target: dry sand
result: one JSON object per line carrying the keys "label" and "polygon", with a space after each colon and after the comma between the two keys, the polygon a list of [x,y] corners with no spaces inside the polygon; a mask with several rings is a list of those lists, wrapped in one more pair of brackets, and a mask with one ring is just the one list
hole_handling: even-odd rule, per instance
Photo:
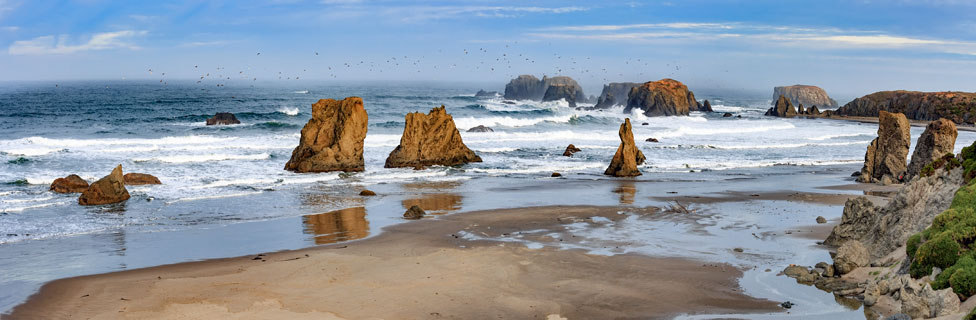
{"label": "dry sand", "polygon": [[[774,302],[751,298],[739,292],[737,281],[742,271],[731,266],[690,260],[629,255],[606,256],[592,255],[577,250],[533,249],[511,242],[465,240],[456,236],[461,231],[487,238],[505,238],[520,231],[544,229],[559,233],[562,225],[598,216],[619,220],[618,208],[573,206],[508,209],[457,214],[392,226],[379,236],[353,242],[254,256],[186,263],[53,281],[4,319],[204,319],[338,319],[482,319],[514,318],[523,319],[570,318],[664,318],[680,313],[769,312],[779,310]],[[572,242],[572,235],[565,234],[548,239],[565,238]]]}

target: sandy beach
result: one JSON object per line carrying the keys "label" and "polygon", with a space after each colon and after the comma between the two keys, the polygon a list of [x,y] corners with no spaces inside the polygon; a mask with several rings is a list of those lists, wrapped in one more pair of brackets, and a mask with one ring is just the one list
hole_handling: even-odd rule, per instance
{"label": "sandy beach", "polygon": [[[49,283],[4,319],[66,318],[71,319],[332,319],[401,318],[462,319],[513,318],[555,319],[606,318],[668,318],[679,313],[768,312],[779,310],[775,302],[753,298],[741,293],[736,280],[743,272],[730,265],[675,258],[655,258],[633,254],[607,256],[588,254],[580,250],[529,248],[522,244],[504,241],[524,231],[545,229],[551,232],[531,234],[535,241],[579,241],[563,227],[571,223],[622,219],[621,209],[631,214],[646,215],[660,214],[656,208],[633,209],[613,207],[557,206],[469,212],[388,227],[381,235],[369,239],[306,249],[163,266],[59,280]],[[459,234],[480,235],[477,239]]]}

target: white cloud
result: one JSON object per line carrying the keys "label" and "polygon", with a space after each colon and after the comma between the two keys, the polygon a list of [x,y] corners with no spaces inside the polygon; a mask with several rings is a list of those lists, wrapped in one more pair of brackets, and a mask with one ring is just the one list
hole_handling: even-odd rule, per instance
{"label": "white cloud", "polygon": [[19,30],[20,28],[16,26],[2,26],[4,27],[0,27],[0,30],[8,32],[15,32]]}
{"label": "white cloud", "polygon": [[86,41],[82,43],[74,45],[68,44],[69,36],[65,35],[55,36],[51,35],[38,37],[30,40],[15,41],[8,49],[8,53],[12,55],[31,55],[54,54],[68,54],[85,51],[116,49],[125,49],[136,50],[140,48],[131,41],[135,38],[142,36],[148,33],[144,31],[125,30],[121,31],[94,34]]}
{"label": "white cloud", "polygon": [[178,46],[182,47],[194,47],[217,46],[222,46],[231,43],[230,41],[222,40],[219,40],[215,41],[199,41],[189,42],[183,43]]}

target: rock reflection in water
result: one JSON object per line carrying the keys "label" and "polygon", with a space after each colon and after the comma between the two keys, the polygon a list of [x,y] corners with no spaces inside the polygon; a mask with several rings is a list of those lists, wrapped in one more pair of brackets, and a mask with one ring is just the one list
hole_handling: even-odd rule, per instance
{"label": "rock reflection in water", "polygon": [[455,212],[461,209],[463,197],[461,195],[453,194],[426,194],[418,198],[402,200],[402,204],[404,208],[409,208],[414,205],[417,205],[428,213],[433,214],[443,214]]}
{"label": "rock reflection in water", "polygon": [[304,233],[314,235],[314,240],[316,244],[327,244],[363,238],[369,234],[369,223],[366,218],[366,211],[364,207],[356,207],[319,214],[303,216]]}
{"label": "rock reflection in water", "polygon": [[629,204],[633,204],[635,199],[636,191],[636,187],[634,181],[618,181],[618,187],[613,190],[613,192],[619,194],[620,200],[620,204],[624,205]]}

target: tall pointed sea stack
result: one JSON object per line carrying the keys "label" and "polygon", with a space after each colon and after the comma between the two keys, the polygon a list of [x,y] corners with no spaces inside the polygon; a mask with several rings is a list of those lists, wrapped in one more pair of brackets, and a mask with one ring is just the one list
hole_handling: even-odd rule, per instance
{"label": "tall pointed sea stack", "polygon": [[341,171],[351,172],[364,170],[363,144],[367,131],[368,116],[364,108],[362,99],[358,97],[349,97],[342,100],[323,99],[312,105],[312,117],[302,129],[299,145],[295,148],[290,160],[285,165],[286,170],[298,172],[318,172]]}
{"label": "tall pointed sea stack", "polygon": [[955,123],[944,118],[929,123],[925,130],[917,140],[915,149],[907,169],[905,180],[907,181],[919,174],[920,170],[933,161],[940,158],[946,154],[954,151],[954,144],[958,134]]}
{"label": "tall pointed sea stack", "polygon": [[482,159],[466,146],[463,142],[451,115],[447,114],[444,105],[432,109],[427,115],[417,112],[407,114],[405,128],[399,145],[390,154],[385,163],[385,168],[408,167],[418,168],[434,165],[452,166],[465,164],[471,162],[482,162]]}
{"label": "tall pointed sea stack", "polygon": [[910,125],[905,115],[900,113],[891,113],[884,111],[879,112],[879,122],[878,137],[871,142],[866,151],[864,164],[857,182],[880,182],[884,184],[894,183],[902,180],[906,171],[908,153],[910,145]]}
{"label": "tall pointed sea stack", "polygon": [[791,103],[789,99],[782,95],[781,95],[776,102],[774,107],[770,107],[765,114],[766,116],[785,117],[793,117],[797,115],[797,111],[793,104]]}
{"label": "tall pointed sea stack", "polygon": [[609,166],[605,171],[605,175],[609,175],[619,177],[629,177],[643,175],[637,167],[645,162],[645,156],[636,146],[633,136],[631,123],[628,117],[620,127],[618,134],[621,142]]}
{"label": "tall pointed sea stack", "polygon": [[128,200],[130,196],[124,184],[124,177],[122,171],[122,166],[118,165],[110,174],[91,184],[81,195],[78,199],[78,203],[82,205],[99,205],[116,203]]}

